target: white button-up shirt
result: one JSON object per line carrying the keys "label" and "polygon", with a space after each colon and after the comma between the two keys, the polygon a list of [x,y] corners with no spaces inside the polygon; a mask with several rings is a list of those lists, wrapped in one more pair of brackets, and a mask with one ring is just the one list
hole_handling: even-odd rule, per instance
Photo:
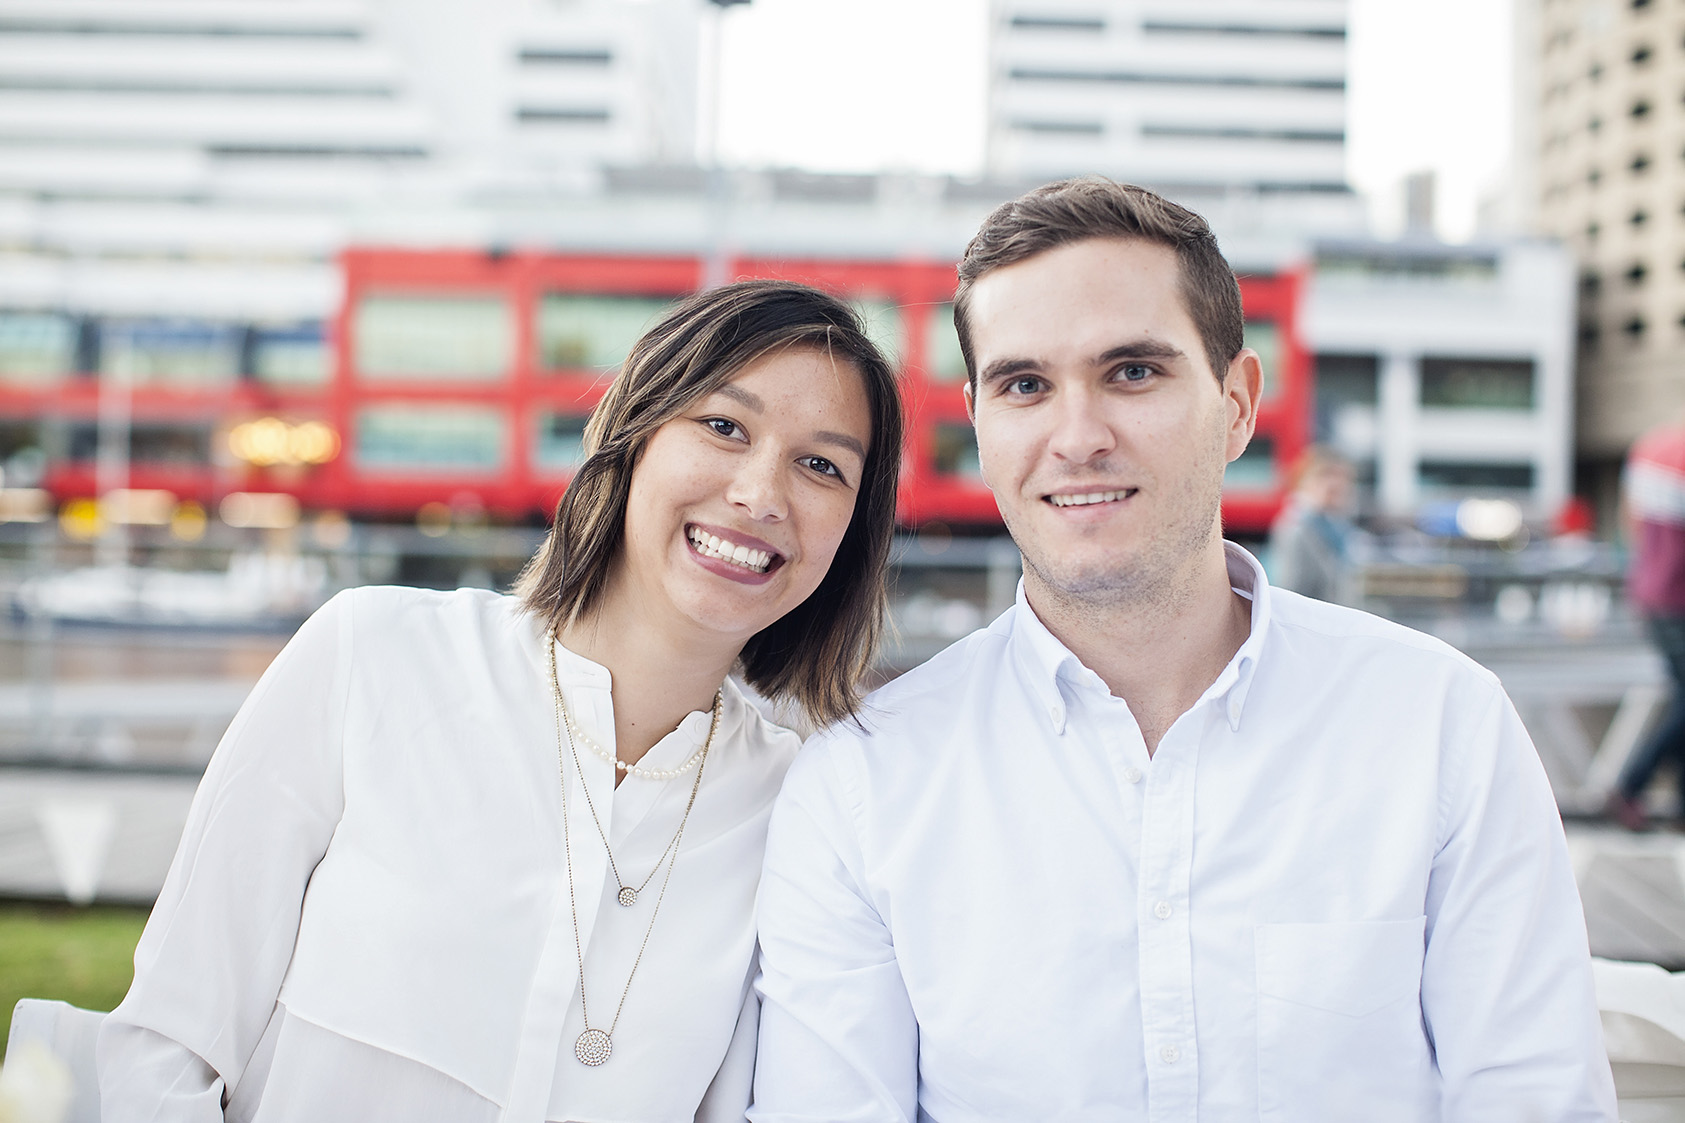
{"label": "white button-up shirt", "polygon": [[[559,762],[545,628],[507,596],[370,587],[339,595],[308,621],[259,682],[217,750],[196,797],[176,859],[137,950],[135,985],[102,1029],[99,1047],[104,1119],[300,1123],[537,1123],[541,1120],[742,1123],[753,1063],[753,906],[768,814],[797,738],[766,723],[731,683],[658,917],[649,929],[663,873],[626,908],[584,797],[588,787],[624,878],[635,887],[658,865],[680,822],[696,776],[615,783],[613,763],[580,747],[582,771]],[[605,747],[615,743],[609,671],[556,645],[558,675],[578,725]],[[562,774],[569,784],[568,822],[591,1026],[607,1029],[625,992],[608,1063],[588,1069],[573,1054],[582,1023],[579,961],[563,844]],[[643,765],[677,768],[706,737],[711,717],[698,711],[649,751]]]}
{"label": "white button-up shirt", "polygon": [[1023,600],[994,623],[874,694],[861,729],[845,724],[816,736],[796,759],[774,813],[760,900],[763,1005],[753,1120],[763,1123],[912,1120],[1277,1121],[1613,1121],[1616,1107],[1595,1004],[1583,919],[1554,802],[1532,745],[1495,677],[1443,643],[1374,617],[1269,588],[1255,560],[1229,546],[1230,583],[1251,602],[1251,636],[1150,757],[1128,706],[1048,632]]}

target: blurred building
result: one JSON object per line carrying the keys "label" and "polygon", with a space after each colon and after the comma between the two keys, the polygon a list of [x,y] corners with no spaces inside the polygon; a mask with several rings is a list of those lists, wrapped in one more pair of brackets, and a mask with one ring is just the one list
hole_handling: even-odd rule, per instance
{"label": "blurred building", "polygon": [[1449,246],[1426,240],[1395,242],[1325,241],[1316,247],[1302,327],[1314,355],[1315,437],[1351,458],[1378,514],[1407,517],[1432,502],[1474,495],[1515,500],[1536,526],[1549,526],[1571,493],[1571,460],[1574,261],[1562,246],[1540,241]]}
{"label": "blurred building", "polygon": [[1267,192],[1345,193],[1347,2],[1338,0],[993,0],[987,146],[988,172],[996,177],[1041,178],[1090,171],[1163,187],[1239,188]]}
{"label": "blurred building", "polygon": [[1583,475],[1609,507],[1622,455],[1638,433],[1685,410],[1685,268],[1677,255],[1685,239],[1679,131],[1685,117],[1679,93],[1685,81],[1685,53],[1675,7],[1655,0],[1523,0],[1518,6],[1518,73],[1527,86],[1518,92],[1522,181],[1535,193],[1530,212],[1538,229],[1567,243],[1579,260],[1579,371],[1577,445]]}

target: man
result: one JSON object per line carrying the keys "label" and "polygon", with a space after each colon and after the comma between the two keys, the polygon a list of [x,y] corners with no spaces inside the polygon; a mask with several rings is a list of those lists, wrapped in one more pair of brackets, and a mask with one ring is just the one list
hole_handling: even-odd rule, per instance
{"label": "man", "polygon": [[1602,1050],[1582,917],[1552,796],[1527,737],[1494,677],[1443,644],[1378,619],[1269,588],[1256,561],[1219,537],[1221,476],[1252,435],[1262,377],[1257,354],[1243,348],[1238,287],[1202,219],[1144,190],[1088,178],[1046,186],[995,211],[966,251],[955,305],[982,468],[1026,565],[1017,605],[993,623],[873,695],[862,722],[819,733],[797,758],[774,813],[760,898],[763,981],[755,1121],[1195,1120],[1614,1120],[1613,1084]]}
{"label": "man", "polygon": [[[1685,767],[1685,422],[1675,421],[1647,432],[1629,451],[1624,480],[1624,503],[1632,560],[1627,592],[1645,621],[1650,637],[1667,662],[1674,691],[1668,716],[1629,757],[1607,806],[1609,813],[1631,831],[1649,826],[1643,796],[1660,765],[1666,760]],[[1676,782],[1685,794],[1684,770]]]}
{"label": "man", "polygon": [[1301,455],[1289,474],[1291,493],[1269,530],[1270,577],[1274,588],[1285,588],[1316,599],[1340,603],[1346,599],[1350,561],[1348,554],[1354,530],[1347,515],[1355,477],[1351,464],[1332,449],[1313,445]]}

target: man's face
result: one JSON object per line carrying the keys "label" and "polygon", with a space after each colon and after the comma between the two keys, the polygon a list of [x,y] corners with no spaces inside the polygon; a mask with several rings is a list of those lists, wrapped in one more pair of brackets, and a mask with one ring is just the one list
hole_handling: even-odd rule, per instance
{"label": "man's face", "polygon": [[1178,260],[1170,247],[1138,240],[1096,238],[1059,247],[983,275],[973,286],[968,312],[978,384],[966,390],[984,476],[1025,559],[1028,583],[1080,600],[1115,602],[1136,599],[1193,568],[1201,551],[1214,548],[1220,532],[1219,503],[1224,467],[1242,452],[1251,436],[1261,378],[1256,353],[1243,350],[1218,382],[1180,292]]}

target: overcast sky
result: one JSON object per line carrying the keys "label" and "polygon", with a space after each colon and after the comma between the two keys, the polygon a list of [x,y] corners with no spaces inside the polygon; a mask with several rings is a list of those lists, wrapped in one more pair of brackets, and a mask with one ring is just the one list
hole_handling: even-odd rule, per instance
{"label": "overcast sky", "polygon": [[[726,13],[722,47],[720,151],[727,162],[844,171],[891,169],[976,173],[982,158],[987,0],[753,0]],[[1373,212],[1383,231],[1398,224],[1400,178],[1417,169],[1437,172],[1441,231],[1455,241],[1471,234],[1478,198],[1499,183],[1509,149],[1510,55],[1508,0],[1350,0],[1348,169],[1351,182],[1372,199]]]}

